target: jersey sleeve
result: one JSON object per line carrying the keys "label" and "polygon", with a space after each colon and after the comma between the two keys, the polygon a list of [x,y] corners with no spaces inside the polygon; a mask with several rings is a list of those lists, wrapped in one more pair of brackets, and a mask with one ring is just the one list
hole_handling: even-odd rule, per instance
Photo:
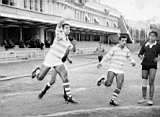
{"label": "jersey sleeve", "polygon": [[68,45],[70,51],[71,50],[73,49],[73,45],[69,40],[69,47]]}
{"label": "jersey sleeve", "polygon": [[102,65],[105,61],[106,61],[110,60],[114,54],[115,48],[116,47],[112,47],[109,51],[103,58],[101,62]]}
{"label": "jersey sleeve", "polygon": [[139,52],[138,56],[143,55],[145,51],[145,43],[141,48]]}
{"label": "jersey sleeve", "polygon": [[160,57],[160,44],[158,44],[157,47],[157,52]]}
{"label": "jersey sleeve", "polygon": [[130,63],[135,63],[135,60],[134,60],[132,55],[130,51],[131,50],[128,50],[127,55],[127,57]]}

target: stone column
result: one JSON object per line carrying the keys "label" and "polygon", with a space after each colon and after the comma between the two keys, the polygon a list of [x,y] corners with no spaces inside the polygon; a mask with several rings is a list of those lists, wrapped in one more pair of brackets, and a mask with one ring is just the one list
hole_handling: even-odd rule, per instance
{"label": "stone column", "polygon": [[23,37],[22,30],[22,26],[20,26],[20,42],[23,41]]}
{"label": "stone column", "polygon": [[45,34],[44,27],[40,27],[40,39],[43,44],[45,41]]}

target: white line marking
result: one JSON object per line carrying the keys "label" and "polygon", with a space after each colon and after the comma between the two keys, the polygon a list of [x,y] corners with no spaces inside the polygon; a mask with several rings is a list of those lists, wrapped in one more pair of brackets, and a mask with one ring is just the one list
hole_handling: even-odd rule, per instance
{"label": "white line marking", "polygon": [[[95,66],[96,64],[95,63],[97,62],[92,62],[87,64],[86,64],[73,67],[68,69],[69,73],[71,71],[77,71],[77,70],[86,68]],[[11,76],[4,78],[0,78],[0,81],[5,81],[15,79],[27,77],[31,77],[31,74],[26,74],[24,75],[19,75]],[[49,74],[50,74],[50,73],[49,72]]]}
{"label": "white line marking", "polygon": [[28,91],[24,92],[20,92],[10,93],[3,95],[3,97],[10,97],[19,95],[32,94],[40,92],[41,91]]}
{"label": "white line marking", "polygon": [[[1,97],[9,97],[21,95],[35,94],[38,94],[41,90],[36,91],[38,90],[34,91],[30,91],[20,92],[11,93],[5,94]],[[95,87],[90,87],[88,88],[83,87],[79,88],[72,88],[71,90],[74,94],[80,92],[92,89],[97,88]],[[57,94],[61,94],[61,91],[56,92],[58,93],[54,93],[57,95]]]}
{"label": "white line marking", "polygon": [[74,91],[72,92],[77,92],[86,91],[87,89],[91,89],[89,88],[77,88],[72,90]]}
{"label": "white line marking", "polygon": [[46,115],[29,116],[25,116],[28,117],[55,117],[59,116],[72,115],[77,115],[86,113],[101,112],[99,111],[104,112],[111,110],[119,110],[134,109],[138,110],[143,109],[143,110],[146,109],[160,109],[160,106],[137,106],[131,105],[133,106],[126,106],[112,107],[104,107],[89,109],[83,109],[70,111],[60,112],[55,113]]}

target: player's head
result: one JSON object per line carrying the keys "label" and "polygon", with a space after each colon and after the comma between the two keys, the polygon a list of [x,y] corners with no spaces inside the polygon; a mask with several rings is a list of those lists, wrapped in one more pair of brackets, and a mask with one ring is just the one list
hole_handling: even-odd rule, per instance
{"label": "player's head", "polygon": [[63,25],[62,23],[62,27],[63,29],[65,34],[68,35],[70,34],[70,25],[68,23],[64,23]]}
{"label": "player's head", "polygon": [[149,32],[149,41],[151,42],[155,42],[158,36],[158,33],[156,31],[153,31]]}
{"label": "player's head", "polygon": [[125,47],[125,46],[127,42],[127,37],[123,35],[119,37],[119,43],[121,47]]}
{"label": "player's head", "polygon": [[103,46],[102,45],[102,42],[99,42],[99,47]]}

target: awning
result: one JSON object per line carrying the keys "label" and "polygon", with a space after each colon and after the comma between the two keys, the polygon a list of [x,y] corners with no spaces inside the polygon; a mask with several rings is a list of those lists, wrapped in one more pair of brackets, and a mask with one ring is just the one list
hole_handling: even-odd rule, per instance
{"label": "awning", "polygon": [[40,22],[45,23],[49,23],[56,24],[59,22],[55,20],[46,20],[38,18],[33,18],[19,15],[9,14],[4,13],[0,13],[0,16],[5,17],[11,18],[24,20],[31,21]]}
{"label": "awning", "polygon": [[[13,14],[14,13],[8,13],[4,11],[2,12],[0,12],[0,17],[5,17],[18,20],[22,20],[35,23],[49,24],[53,25],[58,23],[59,22],[61,18],[57,16],[42,14],[43,13],[38,13],[30,12],[26,10],[21,10],[23,11],[19,10],[21,11],[17,11]],[[76,27],[92,30],[106,32],[115,33],[119,33],[120,31],[119,29],[115,28],[110,28],[106,26],[92,24],[88,23],[80,22],[74,20],[70,20],[69,22],[71,26]],[[89,20],[91,19],[87,16],[89,15],[85,15],[88,21]]]}

